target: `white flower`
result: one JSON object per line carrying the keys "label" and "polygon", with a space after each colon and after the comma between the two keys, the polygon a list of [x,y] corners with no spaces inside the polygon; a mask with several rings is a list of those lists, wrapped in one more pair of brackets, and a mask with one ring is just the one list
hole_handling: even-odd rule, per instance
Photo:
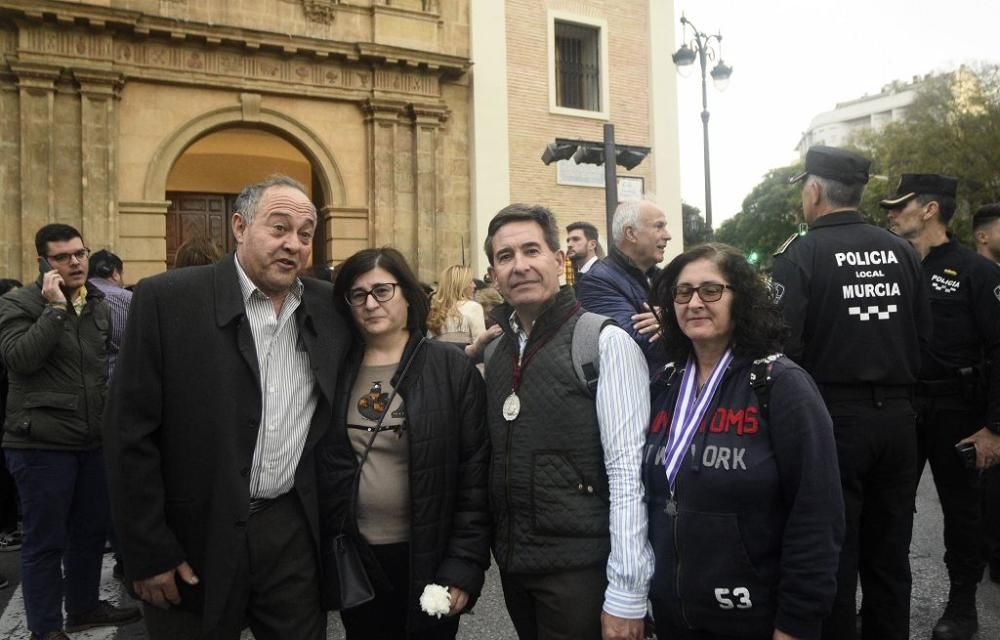
{"label": "white flower", "polygon": [[449,614],[450,609],[450,595],[446,587],[435,584],[427,584],[419,600],[422,610],[429,615],[439,618],[443,615]]}

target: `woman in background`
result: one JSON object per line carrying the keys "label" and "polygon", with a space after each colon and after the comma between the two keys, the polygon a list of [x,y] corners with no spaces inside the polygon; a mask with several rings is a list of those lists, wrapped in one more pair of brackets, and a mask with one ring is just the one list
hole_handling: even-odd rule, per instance
{"label": "woman in background", "polygon": [[213,264],[220,260],[223,254],[216,244],[207,238],[199,236],[188,240],[178,247],[175,255],[174,268],[180,268]]}
{"label": "woman in background", "polygon": [[473,299],[475,287],[471,268],[461,265],[451,265],[441,275],[439,285],[433,296],[427,320],[428,335],[438,340],[469,346],[486,330],[483,307]]}

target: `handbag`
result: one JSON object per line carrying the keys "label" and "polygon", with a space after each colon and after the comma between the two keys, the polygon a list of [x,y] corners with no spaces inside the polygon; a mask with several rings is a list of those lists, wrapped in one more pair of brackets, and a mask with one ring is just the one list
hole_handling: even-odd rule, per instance
{"label": "handbag", "polygon": [[350,534],[343,532],[346,519],[354,516],[362,466],[365,462],[395,397],[398,387],[423,343],[424,338],[420,339],[406,363],[381,415],[380,416],[364,449],[353,479],[350,506],[341,527],[342,532],[332,538],[322,555],[323,581],[323,607],[328,610],[339,610],[350,609],[366,603],[374,599],[375,591],[364,565],[355,540]]}
{"label": "handbag", "polygon": [[324,554],[323,562],[324,566],[326,593],[324,599],[326,608],[340,610],[353,608],[370,601],[375,598],[375,592],[353,538],[345,533],[340,533],[331,540],[330,547]]}

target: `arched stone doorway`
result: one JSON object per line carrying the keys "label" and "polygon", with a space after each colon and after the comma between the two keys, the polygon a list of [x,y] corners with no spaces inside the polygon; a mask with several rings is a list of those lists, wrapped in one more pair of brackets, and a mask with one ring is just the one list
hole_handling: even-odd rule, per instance
{"label": "arched stone doorway", "polygon": [[[171,203],[167,200],[168,178],[178,161],[192,145],[216,132],[237,129],[250,130],[273,135],[289,143],[306,158],[311,169],[311,183],[307,183],[320,216],[313,260],[330,263],[335,256],[332,233],[338,228],[347,226],[360,240],[348,236],[347,242],[366,245],[368,236],[368,208],[348,206],[344,180],[331,152],[321,138],[304,123],[282,112],[261,106],[259,94],[240,94],[240,104],[203,113],[167,135],[144,163],[146,167],[141,200],[119,200],[119,212],[125,220],[122,239],[146,251],[141,258],[129,257],[126,267],[139,278],[157,273],[167,268],[166,233],[166,216]],[[269,170],[253,179],[261,179],[269,175]]]}
{"label": "arched stone doorway", "polygon": [[[170,201],[166,219],[166,258],[168,268],[172,267],[177,248],[184,242],[197,237],[208,238],[224,252],[231,252],[235,247],[230,222],[236,197],[242,187],[276,173],[287,175],[301,182],[319,210],[323,209],[322,195],[315,199],[315,179],[312,165],[304,154],[287,140],[269,131],[242,126],[217,130],[199,139],[187,147],[171,168],[166,181],[166,199]],[[314,253],[314,262],[326,261],[324,234],[319,228]]]}

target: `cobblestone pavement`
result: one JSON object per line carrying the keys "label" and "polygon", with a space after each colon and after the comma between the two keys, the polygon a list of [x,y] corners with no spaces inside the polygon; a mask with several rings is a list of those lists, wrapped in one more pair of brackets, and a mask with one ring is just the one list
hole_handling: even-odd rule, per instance
{"label": "cobblestone pavement", "polygon": [[[918,496],[918,510],[911,549],[914,582],[911,619],[911,640],[925,640],[930,637],[930,630],[942,610],[947,593],[947,579],[943,564],[942,527],[940,508],[928,470],[924,475]],[[488,575],[484,592],[473,615],[463,616],[459,638],[472,640],[507,640],[515,637],[504,607],[498,576],[494,567]],[[27,638],[19,580],[18,552],[0,553],[0,570],[12,583],[0,593],[0,640],[21,640]],[[1000,586],[986,580],[979,589],[980,640],[994,640],[1000,637]],[[118,629],[97,629],[71,635],[74,640],[147,640],[141,623]],[[106,557],[102,586],[102,596],[118,601],[127,598],[120,586],[111,576],[110,557]],[[328,639],[343,640],[344,636],[338,617],[334,613],[330,620]],[[244,640],[252,640],[252,635],[245,632]]]}

